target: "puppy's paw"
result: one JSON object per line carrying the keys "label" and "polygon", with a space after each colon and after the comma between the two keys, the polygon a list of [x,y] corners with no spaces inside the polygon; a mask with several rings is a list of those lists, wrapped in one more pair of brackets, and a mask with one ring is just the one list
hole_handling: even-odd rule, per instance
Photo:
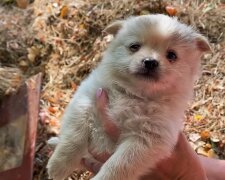
{"label": "puppy's paw", "polygon": [[50,138],[47,142],[47,143],[51,148],[55,148],[56,146],[59,142],[59,137],[54,137]]}
{"label": "puppy's paw", "polygon": [[63,163],[59,160],[53,159],[51,158],[48,163],[47,165],[47,169],[49,177],[49,179],[58,180],[64,180],[67,176],[68,174],[66,173],[68,173],[66,168],[67,166],[67,165]]}

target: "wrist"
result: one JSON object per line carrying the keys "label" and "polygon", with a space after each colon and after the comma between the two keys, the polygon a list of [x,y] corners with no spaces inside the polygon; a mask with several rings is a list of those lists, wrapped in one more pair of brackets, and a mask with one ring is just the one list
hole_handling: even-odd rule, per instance
{"label": "wrist", "polygon": [[207,176],[209,180],[224,180],[225,178],[225,161],[223,160],[221,160],[209,158],[202,156],[199,155],[199,158],[203,168],[204,168]]}

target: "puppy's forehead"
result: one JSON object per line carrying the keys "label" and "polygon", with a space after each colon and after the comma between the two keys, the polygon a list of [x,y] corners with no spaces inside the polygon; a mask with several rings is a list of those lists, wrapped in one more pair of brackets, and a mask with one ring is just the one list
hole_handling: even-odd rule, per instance
{"label": "puppy's forehead", "polygon": [[180,40],[181,39],[185,41],[190,41],[192,38],[193,29],[179,22],[178,22],[176,18],[172,18],[164,15],[143,15],[145,16],[134,17],[129,19],[125,22],[124,27],[122,32],[122,36],[128,36],[138,40],[144,41],[148,40],[153,41],[162,41],[167,39],[171,39],[174,41]]}

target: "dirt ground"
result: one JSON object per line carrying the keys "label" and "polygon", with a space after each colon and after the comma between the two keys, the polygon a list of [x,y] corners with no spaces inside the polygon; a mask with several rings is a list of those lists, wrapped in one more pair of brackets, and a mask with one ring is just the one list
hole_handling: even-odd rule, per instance
{"label": "dirt ground", "polygon": [[[47,177],[45,166],[52,151],[46,142],[51,136],[57,136],[60,125],[60,118],[66,106],[82,80],[88,75],[101,59],[102,53],[107,46],[110,37],[101,33],[104,27],[115,19],[122,19],[132,15],[139,15],[155,13],[162,13],[176,16],[182,21],[195,27],[203,34],[208,37],[213,51],[205,55],[202,59],[202,76],[195,86],[195,98],[186,113],[185,120],[185,133],[190,143],[197,153],[212,158],[216,158],[225,159],[225,43],[225,2],[221,0],[197,0],[193,1],[189,0],[168,1],[152,0],[154,1],[142,0],[133,0],[116,1],[106,0],[102,1],[92,0],[88,1],[58,0],[36,0],[24,10],[16,8],[14,5],[2,5],[0,8],[0,67],[15,67],[20,69],[26,78],[38,72],[43,72],[44,76],[40,106],[40,115],[34,163],[34,180],[45,180]],[[67,179],[82,180],[87,180],[91,173],[87,172],[79,174],[75,173]]]}

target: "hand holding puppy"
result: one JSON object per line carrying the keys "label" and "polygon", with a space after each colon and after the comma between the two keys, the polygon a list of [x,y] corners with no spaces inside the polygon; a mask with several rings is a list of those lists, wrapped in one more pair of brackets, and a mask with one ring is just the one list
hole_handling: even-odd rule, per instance
{"label": "hand holding puppy", "polygon": [[[167,179],[195,180],[200,180],[207,179],[203,168],[195,152],[191,148],[182,132],[179,137],[178,142],[172,154],[169,158],[162,160],[157,166],[157,168],[150,173],[142,177],[142,180],[147,180],[152,179],[156,180]],[[103,127],[104,127],[105,131],[112,140],[112,141],[116,141],[118,139],[120,131],[119,129],[107,115],[106,111],[108,104],[108,100],[107,93],[100,88],[97,93],[97,108],[100,116],[100,120]],[[98,154],[96,153],[89,148],[89,151],[98,162],[93,162],[88,159],[83,159],[83,162],[87,169],[91,171],[96,174],[104,163],[111,155],[106,153]]]}

